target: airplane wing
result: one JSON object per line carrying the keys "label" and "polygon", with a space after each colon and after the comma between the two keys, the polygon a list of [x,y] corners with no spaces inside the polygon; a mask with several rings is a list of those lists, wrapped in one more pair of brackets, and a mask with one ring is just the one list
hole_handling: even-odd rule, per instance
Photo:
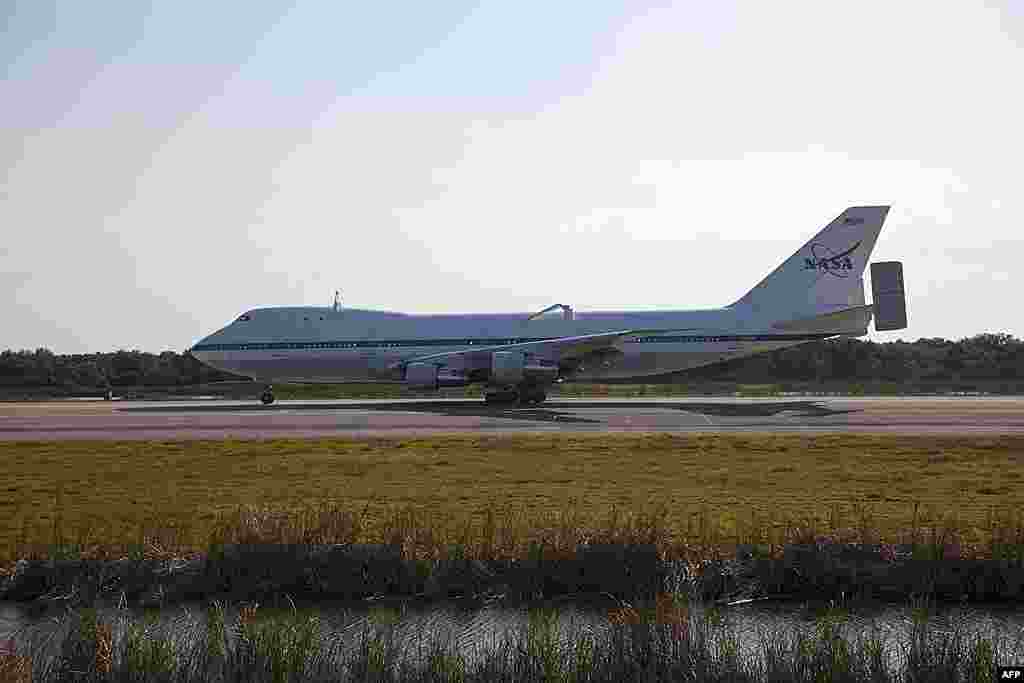
{"label": "airplane wing", "polygon": [[415,363],[429,363],[455,367],[467,372],[479,368],[489,367],[491,353],[498,351],[518,351],[534,356],[561,367],[573,367],[584,358],[616,353],[615,345],[622,340],[645,332],[641,330],[622,330],[587,335],[553,338],[543,340],[468,349],[457,351],[426,355],[406,360],[393,367],[399,368]]}

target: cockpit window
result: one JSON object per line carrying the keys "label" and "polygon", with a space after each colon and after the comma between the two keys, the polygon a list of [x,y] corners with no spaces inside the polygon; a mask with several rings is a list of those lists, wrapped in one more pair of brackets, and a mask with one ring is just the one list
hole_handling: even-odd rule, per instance
{"label": "cockpit window", "polygon": [[251,320],[251,317],[247,314],[242,314],[237,320],[237,321],[242,322]]}

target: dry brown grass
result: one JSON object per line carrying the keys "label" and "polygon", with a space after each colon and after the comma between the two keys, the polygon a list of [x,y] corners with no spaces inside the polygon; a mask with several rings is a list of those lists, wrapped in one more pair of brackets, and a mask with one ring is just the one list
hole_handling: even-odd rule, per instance
{"label": "dry brown grass", "polygon": [[1021,527],[1018,510],[1024,509],[1024,437],[959,437],[852,435],[565,435],[514,437],[440,436],[408,439],[131,442],[0,443],[0,554],[5,559],[62,548],[89,555],[129,552],[156,553],[205,548],[212,539],[245,536],[246,525],[267,539],[313,542],[403,539],[412,549],[472,544],[479,553],[504,553],[542,526],[551,541],[570,545],[581,534],[616,529],[658,534],[675,541],[779,543],[796,534],[845,529],[890,540],[912,528],[941,527],[955,530],[968,542],[991,538],[993,528]]}
{"label": "dry brown grass", "polygon": [[0,642],[0,681],[7,683],[29,683],[31,679],[31,660],[26,656],[17,654],[14,639],[8,639]]}

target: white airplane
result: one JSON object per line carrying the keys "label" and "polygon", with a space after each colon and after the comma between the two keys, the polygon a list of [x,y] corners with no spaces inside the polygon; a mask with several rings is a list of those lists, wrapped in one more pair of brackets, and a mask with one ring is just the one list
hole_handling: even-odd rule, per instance
{"label": "white airplane", "polygon": [[873,304],[866,305],[862,277],[888,211],[888,206],[850,207],[735,303],[716,309],[578,313],[560,303],[534,314],[449,314],[427,315],[334,307],[280,307],[253,309],[194,345],[190,352],[205,364],[267,384],[260,400],[273,403],[272,383],[398,382],[413,388],[434,390],[485,382],[488,403],[542,403],[551,384],[568,380],[592,381],[645,377],[669,373],[836,336],[864,336],[874,315],[876,331],[906,328],[906,307],[900,262],[872,264]]}

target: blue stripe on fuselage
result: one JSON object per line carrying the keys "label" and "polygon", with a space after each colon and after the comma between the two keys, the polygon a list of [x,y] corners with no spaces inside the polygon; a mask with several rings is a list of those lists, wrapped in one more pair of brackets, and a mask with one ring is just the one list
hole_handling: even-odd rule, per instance
{"label": "blue stripe on fuselage", "polygon": [[[495,346],[555,340],[559,337],[539,338],[468,338],[446,339],[400,339],[321,341],[294,341],[196,344],[191,351],[259,351],[385,348],[431,347]],[[796,342],[820,340],[830,337],[835,334],[753,334],[749,335],[660,335],[625,337],[621,343],[647,344],[652,343],[711,343],[734,342]]]}

